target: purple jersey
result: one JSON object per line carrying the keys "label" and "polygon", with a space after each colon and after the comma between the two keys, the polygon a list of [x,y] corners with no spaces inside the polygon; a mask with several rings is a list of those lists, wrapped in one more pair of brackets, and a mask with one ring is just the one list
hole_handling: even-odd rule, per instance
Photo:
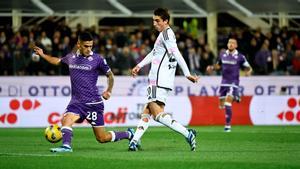
{"label": "purple jersey", "polygon": [[102,101],[96,85],[99,73],[101,72],[105,74],[110,71],[110,69],[106,62],[104,58],[98,54],[91,52],[90,56],[86,57],[82,56],[79,52],[75,53],[70,53],[61,59],[61,61],[69,66],[70,78],[71,82],[72,96],[70,103],[94,103]]}
{"label": "purple jersey", "polygon": [[221,52],[218,59],[218,64],[221,65],[222,65],[222,79],[221,86],[229,86],[238,87],[239,83],[239,77],[240,69],[243,67],[250,67],[250,66],[246,59],[244,55],[240,54],[236,49],[233,54],[230,54],[228,50],[224,52]]}

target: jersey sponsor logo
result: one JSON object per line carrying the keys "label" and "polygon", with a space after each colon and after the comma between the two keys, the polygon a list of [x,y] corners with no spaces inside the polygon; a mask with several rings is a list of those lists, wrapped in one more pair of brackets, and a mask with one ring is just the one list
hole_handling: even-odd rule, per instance
{"label": "jersey sponsor logo", "polygon": [[233,65],[237,64],[237,61],[232,61],[226,60],[222,60],[222,63],[225,64],[229,64]]}
{"label": "jersey sponsor logo", "polygon": [[91,65],[81,64],[78,65],[74,64],[70,64],[69,67],[71,69],[87,70],[91,70],[92,69]]}
{"label": "jersey sponsor logo", "polygon": [[176,62],[176,60],[173,54],[167,56],[169,56],[169,62]]}
{"label": "jersey sponsor logo", "polygon": [[170,69],[176,69],[176,65],[173,65],[169,64],[168,67]]}

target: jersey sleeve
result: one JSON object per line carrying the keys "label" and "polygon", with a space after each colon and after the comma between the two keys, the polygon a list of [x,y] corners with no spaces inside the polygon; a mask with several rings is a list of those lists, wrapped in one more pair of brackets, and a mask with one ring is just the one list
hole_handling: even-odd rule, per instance
{"label": "jersey sleeve", "polygon": [[70,53],[65,56],[61,58],[60,57],[60,62],[65,64],[69,65],[70,59],[73,55],[74,57],[74,53]]}
{"label": "jersey sleeve", "polygon": [[99,56],[100,60],[99,58],[99,70],[105,74],[106,74],[110,71],[112,70],[110,68],[106,61],[106,59],[101,56]]}
{"label": "jersey sleeve", "polygon": [[179,50],[176,42],[176,38],[174,32],[169,28],[163,32],[163,41],[169,57],[174,57],[178,63],[183,72],[185,76],[189,76],[191,75],[187,65],[184,59]]}
{"label": "jersey sleeve", "polygon": [[150,63],[151,63],[153,56],[153,49],[151,52],[147,54],[145,58],[137,65],[141,68],[146,65]]}
{"label": "jersey sleeve", "polygon": [[241,66],[251,68],[250,64],[249,63],[244,55],[242,55],[241,65],[242,64]]}

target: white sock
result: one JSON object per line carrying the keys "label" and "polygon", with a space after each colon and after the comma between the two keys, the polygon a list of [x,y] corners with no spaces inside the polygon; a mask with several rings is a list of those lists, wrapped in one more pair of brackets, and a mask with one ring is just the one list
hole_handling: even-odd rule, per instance
{"label": "white sock", "polygon": [[155,120],[161,123],[175,131],[181,134],[187,138],[189,133],[189,131],[182,125],[176,121],[172,119],[170,115],[166,113],[162,112],[160,113],[156,116]]}
{"label": "white sock", "polygon": [[114,142],[115,140],[115,138],[116,136],[114,131],[108,131],[111,133],[112,137],[111,142]]}
{"label": "white sock", "polygon": [[137,126],[137,128],[134,134],[134,136],[132,140],[133,141],[136,143],[138,142],[148,128],[149,126],[150,119],[150,115],[146,114],[142,114],[141,118]]}

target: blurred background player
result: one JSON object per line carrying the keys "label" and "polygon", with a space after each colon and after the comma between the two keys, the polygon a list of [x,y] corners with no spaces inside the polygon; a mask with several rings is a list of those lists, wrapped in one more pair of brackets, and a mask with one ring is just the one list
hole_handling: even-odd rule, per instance
{"label": "blurred background player", "polygon": [[114,77],[110,68],[103,57],[96,53],[92,52],[93,42],[93,36],[88,32],[84,32],[79,35],[77,45],[78,50],[76,52],[72,52],[61,58],[54,57],[44,54],[42,49],[36,46],[34,48],[34,52],[50,63],[56,65],[60,64],[61,62],[67,64],[69,68],[72,92],[71,101],[67,107],[62,119],[62,125],[61,129],[63,136],[63,143],[61,147],[49,149],[52,152],[72,152],[71,144],[73,133],[72,127],[75,122],[79,123],[85,120],[85,119],[92,125],[95,136],[98,142],[102,143],[118,141],[124,139],[129,139],[133,137],[133,131],[130,130],[121,132],[112,131],[106,132],[104,126],[104,121],[103,117],[104,107],[103,101],[99,93],[96,85],[99,73],[104,73],[107,78],[107,89],[103,92],[102,97],[106,100],[110,98],[114,82]]}
{"label": "blurred background player", "polygon": [[178,63],[182,70],[186,78],[194,83],[197,82],[199,77],[191,75],[189,70],[178,48],[176,43],[176,39],[173,31],[169,25],[170,16],[167,9],[159,8],[154,11],[153,24],[156,30],[160,32],[159,36],[157,38],[152,51],[138,64],[133,68],[132,73],[133,76],[136,76],[142,67],[150,63],[151,63],[151,69],[148,76],[149,81],[149,85],[147,89],[148,95],[148,102],[145,107],[141,116],[141,119],[137,125],[137,129],[133,138],[130,142],[129,147],[130,151],[138,151],[138,142],[144,133],[147,129],[149,125],[150,118],[151,114],[155,120],[160,123],[166,126],[183,135],[186,139],[190,146],[192,151],[195,151],[196,147],[196,131],[191,129],[187,129],[176,121],[168,114],[164,110],[165,105],[167,97],[173,88],[176,68]]}
{"label": "blurred background player", "polygon": [[226,120],[224,131],[229,133],[231,130],[232,108],[233,101],[240,102],[239,89],[239,79],[240,69],[244,70],[246,76],[251,76],[252,69],[250,65],[243,54],[239,53],[237,49],[238,46],[236,38],[231,38],[228,40],[227,47],[228,49],[225,51],[220,53],[216,64],[208,66],[207,69],[208,73],[212,73],[213,70],[217,70],[221,69],[222,79],[219,92],[220,96],[220,108],[223,109],[225,108],[225,122]]}

